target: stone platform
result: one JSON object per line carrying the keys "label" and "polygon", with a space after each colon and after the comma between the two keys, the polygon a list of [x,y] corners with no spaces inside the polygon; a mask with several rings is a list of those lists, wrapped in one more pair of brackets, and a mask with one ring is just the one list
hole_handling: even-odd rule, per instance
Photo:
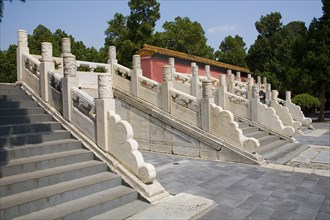
{"label": "stone platform", "polygon": [[[186,193],[207,198],[212,200],[218,205],[199,219],[311,219],[330,219],[330,170],[322,168],[324,170],[314,169],[314,173],[308,173],[306,168],[300,168],[294,169],[289,166],[273,167],[273,169],[258,166],[234,163],[225,163],[217,161],[209,161],[177,156],[143,152],[145,160],[155,165],[157,172],[157,179],[169,193],[173,194]],[[324,165],[328,163],[326,155],[327,151],[314,145],[329,147],[329,123],[314,123],[315,129],[314,134],[318,132],[323,134],[312,136],[302,136],[297,138],[305,144],[313,145],[296,158],[295,160],[310,152],[318,152],[313,159],[310,160],[310,163],[320,162]],[[317,129],[327,129],[327,132],[321,132]],[[324,175],[317,175],[317,171]]]}

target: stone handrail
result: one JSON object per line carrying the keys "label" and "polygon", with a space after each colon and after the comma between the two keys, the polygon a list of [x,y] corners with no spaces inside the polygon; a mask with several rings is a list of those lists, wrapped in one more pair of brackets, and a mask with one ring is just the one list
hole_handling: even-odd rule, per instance
{"label": "stone handrail", "polygon": [[51,86],[59,92],[61,92],[61,80],[63,76],[53,70],[54,71],[48,71],[50,83],[50,87]]}
{"label": "stone handrail", "polygon": [[302,123],[302,125],[306,126],[310,126],[312,122],[312,119],[310,118],[306,118],[301,110],[301,107],[291,102],[291,93],[292,92],[288,91],[286,93],[286,101],[285,99],[284,104],[289,110],[293,119],[297,121]]}
{"label": "stone handrail", "polygon": [[131,76],[131,69],[128,68],[122,65],[115,63],[117,64],[113,64],[113,68],[117,75],[121,75],[117,73],[121,73],[123,77],[126,77]]}
{"label": "stone handrail", "polygon": [[142,76],[137,76],[139,77],[140,85],[143,87],[148,89],[149,90],[159,94],[160,92],[160,83],[157,82],[146,77]]}
{"label": "stone handrail", "polygon": [[289,136],[290,137],[294,135],[295,131],[293,127],[283,125],[283,124],[279,117],[276,113],[275,109],[259,102],[257,104],[257,122],[263,125],[267,125],[267,127],[276,132],[285,136]]}
{"label": "stone handrail", "polygon": [[90,69],[90,72],[94,72],[96,68],[100,68],[105,70],[105,73],[109,73],[110,72],[110,68],[109,64],[99,63],[94,62],[80,61],[77,60],[76,62],[76,66],[77,68],[80,67],[86,67]]}
{"label": "stone handrail", "polygon": [[89,117],[91,117],[95,118],[95,102],[94,98],[89,95],[85,92],[76,87],[73,87],[71,91],[72,91],[72,98],[74,103],[76,103],[76,106],[74,106],[78,109],[84,114]]}
{"label": "stone handrail", "polygon": [[271,108],[272,106],[275,110],[280,119],[283,123],[285,125],[293,127],[296,131],[300,129],[302,125],[299,121],[294,121],[290,113],[288,108],[281,105],[277,102],[278,98],[277,99],[278,93],[276,90],[273,90],[272,93]]}
{"label": "stone handrail", "polygon": [[173,102],[197,112],[198,111],[198,107],[197,98],[195,97],[180,91],[176,89],[171,88],[170,90],[170,94]]}
{"label": "stone handrail", "polygon": [[233,144],[233,145],[251,153],[255,153],[260,146],[259,141],[254,138],[249,138],[243,135],[242,130],[238,126],[237,122],[234,121],[234,116],[230,111],[224,110],[220,107],[214,104],[211,104],[211,110],[210,108],[211,113],[210,120],[210,130],[211,134],[223,139],[229,143]]}
{"label": "stone handrail", "polygon": [[173,76],[176,81],[181,81],[183,83],[190,83],[191,77],[191,75],[190,74],[186,74],[177,72],[175,72],[174,71]]}
{"label": "stone handrail", "polygon": [[29,71],[37,76],[41,75],[40,74],[40,68],[39,70],[41,62],[36,58],[33,56],[29,54],[23,54],[23,61],[25,64],[25,66]]}

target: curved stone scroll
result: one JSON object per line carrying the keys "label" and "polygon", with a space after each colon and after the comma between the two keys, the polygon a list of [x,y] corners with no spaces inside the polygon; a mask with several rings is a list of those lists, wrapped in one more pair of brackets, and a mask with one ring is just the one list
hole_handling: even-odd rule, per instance
{"label": "curved stone scroll", "polygon": [[140,178],[142,182],[147,183],[151,183],[155,179],[156,175],[156,171],[154,166],[149,163],[145,163],[143,157],[141,153],[138,149],[138,142],[133,139],[133,130],[130,124],[126,121],[121,119],[119,115],[114,113],[113,111],[108,111],[109,141],[109,145],[108,149],[111,154],[116,158],[128,169],[135,175]]}
{"label": "curved stone scroll", "polygon": [[226,110],[224,110],[220,107],[215,105],[216,104],[211,104],[211,119],[210,121],[211,125],[210,132],[216,136],[236,146],[237,147],[247,151],[251,153],[255,153],[260,146],[260,144],[258,140],[254,138],[249,138],[243,135],[242,130],[238,126],[237,122],[234,121],[234,117],[232,113]]}
{"label": "curved stone scroll", "polygon": [[287,99],[285,102],[285,106],[289,109],[289,113],[290,112],[293,119],[297,121],[302,123],[302,125],[307,126],[308,126],[312,123],[312,119],[310,118],[305,117],[303,112],[301,111],[301,107],[291,102],[292,101]]}
{"label": "curved stone scroll", "polygon": [[301,128],[302,124],[301,122],[293,120],[293,119],[288,108],[283,106],[279,104],[277,100],[278,95],[278,91],[274,90],[272,92],[272,96],[271,107],[273,107],[274,108],[276,113],[279,117],[280,119],[283,123],[285,125],[293,127],[295,130],[299,130]]}
{"label": "curved stone scroll", "polygon": [[266,126],[280,134],[287,136],[293,136],[293,135],[295,131],[293,127],[289,126],[284,126],[278,115],[276,113],[275,109],[259,102],[258,105],[258,123],[264,125],[268,125]]}

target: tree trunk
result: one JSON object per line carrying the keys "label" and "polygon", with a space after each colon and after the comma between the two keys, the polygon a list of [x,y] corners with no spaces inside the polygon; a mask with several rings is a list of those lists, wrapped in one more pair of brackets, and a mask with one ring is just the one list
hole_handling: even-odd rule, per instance
{"label": "tree trunk", "polygon": [[321,87],[320,90],[320,113],[318,119],[318,121],[323,122],[324,122],[325,106],[325,81],[322,81]]}

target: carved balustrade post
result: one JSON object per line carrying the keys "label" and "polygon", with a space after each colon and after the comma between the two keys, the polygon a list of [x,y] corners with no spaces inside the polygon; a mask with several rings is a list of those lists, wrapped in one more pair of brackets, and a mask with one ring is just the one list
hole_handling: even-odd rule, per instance
{"label": "carved balustrade post", "polygon": [[248,77],[247,90],[247,97],[250,101],[252,99],[252,95],[253,83],[253,79],[251,76],[249,79]]}
{"label": "carved balustrade post", "polygon": [[190,88],[191,95],[197,98],[200,97],[200,93],[199,80],[198,65],[197,67],[196,63],[191,63],[191,67],[192,75],[191,79]]}
{"label": "carved balustrade post", "polygon": [[23,80],[23,73],[24,67],[23,54],[29,54],[28,41],[28,36],[26,30],[18,30],[17,33],[18,41],[18,45],[16,49],[17,67],[17,80],[18,82]]}
{"label": "carved balustrade post", "polygon": [[241,73],[240,72],[236,72],[236,81],[241,82]]}
{"label": "carved balustrade post", "polygon": [[261,87],[261,77],[259,76],[257,76],[257,84],[260,89]]}
{"label": "carved balustrade post", "polygon": [[169,58],[169,65],[171,68],[171,76],[174,81],[174,74],[176,70],[175,69],[175,59],[173,58]]}
{"label": "carved balustrade post", "polygon": [[286,97],[284,105],[287,107],[289,107],[289,106],[291,103],[291,91],[286,91]]}
{"label": "carved balustrade post", "polygon": [[98,99],[95,100],[96,108],[96,137],[97,145],[103,150],[107,152],[108,152],[109,148],[108,137],[108,111],[114,111],[115,113],[115,101],[113,93],[112,82],[112,78],[110,74],[102,74],[98,75]]}
{"label": "carved balustrade post", "polygon": [[267,84],[266,89],[266,105],[270,106],[271,96],[271,84]]}
{"label": "carved balustrade post", "polygon": [[113,65],[118,63],[117,59],[116,58],[116,47],[114,46],[110,46],[108,50],[109,60],[108,58],[108,63],[110,66],[110,73],[113,79],[114,72],[114,68]]}
{"label": "carved balustrade post", "polygon": [[259,87],[257,85],[253,85],[252,88],[252,99],[251,97],[250,102],[251,104],[249,105],[250,107],[251,120],[255,122],[258,122],[258,105],[260,101],[259,96]]}
{"label": "carved balustrade post", "polygon": [[133,69],[131,77],[131,94],[134,96],[139,97],[139,87],[140,83],[139,81],[139,77],[142,76],[141,62],[140,55],[134,55],[133,58]]}
{"label": "carved balustrade post", "polygon": [[61,94],[62,92],[62,107],[63,117],[69,121],[71,121],[72,109],[72,100],[71,91],[72,87],[77,87],[78,85],[78,79],[76,76],[76,58],[71,52],[71,46],[70,39],[68,38],[63,38],[62,41],[62,52],[61,56],[63,59],[63,73],[64,77],[61,79],[62,87]]}
{"label": "carved balustrade post", "polygon": [[220,74],[219,85],[217,92],[218,93],[217,95],[216,104],[223,108],[224,110],[225,108],[225,100],[227,89],[226,75]]}
{"label": "carved balustrade post", "polygon": [[205,73],[206,79],[211,80],[210,67],[210,65],[205,65]]}
{"label": "carved balustrade post", "polygon": [[170,89],[173,88],[173,83],[171,75],[171,67],[168,65],[166,65],[162,67],[163,81],[161,85],[161,108],[165,111],[169,113],[171,112],[171,102]]}
{"label": "carved balustrade post", "polygon": [[210,119],[211,121],[210,114],[210,105],[215,102],[212,94],[212,84],[211,80],[203,80],[202,83],[202,97],[200,105],[201,124],[201,128],[205,131],[209,132],[210,130]]}
{"label": "carved balustrade post", "polygon": [[267,83],[267,77],[263,77],[263,83],[266,87]]}
{"label": "carved balustrade post", "polygon": [[53,54],[52,48],[52,44],[48,42],[43,42],[42,45],[42,61],[40,65],[40,75],[39,82],[40,94],[42,99],[47,102],[49,101],[50,88],[49,75],[48,71],[52,71],[55,69],[55,65],[52,58]]}
{"label": "carved balustrade post", "polygon": [[231,70],[227,70],[227,86],[228,92],[233,93],[234,93],[234,83],[235,85],[234,73],[233,75]]}

